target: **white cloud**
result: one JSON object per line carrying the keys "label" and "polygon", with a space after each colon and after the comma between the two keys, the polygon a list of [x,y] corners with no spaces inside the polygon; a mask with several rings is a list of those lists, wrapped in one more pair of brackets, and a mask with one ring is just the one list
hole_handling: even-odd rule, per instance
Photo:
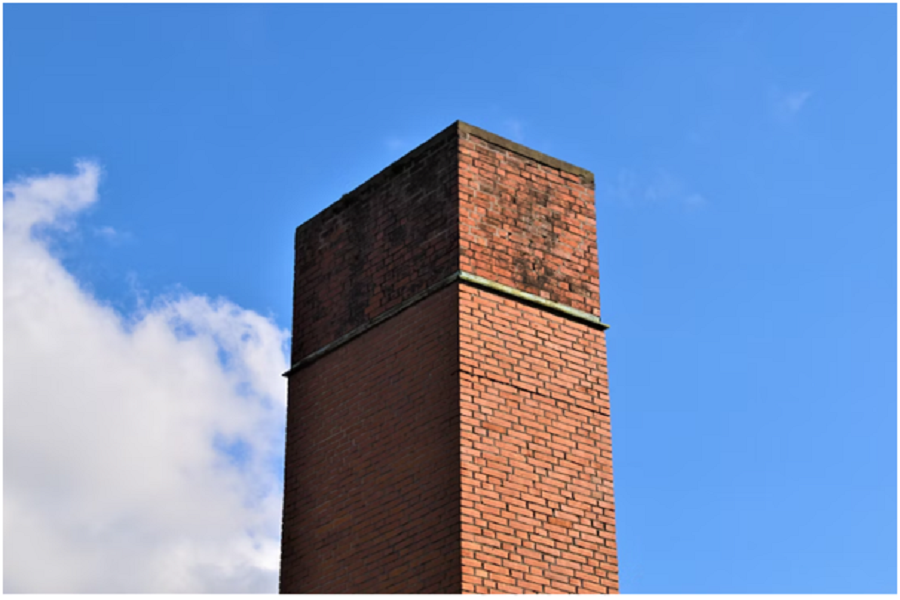
{"label": "white cloud", "polygon": [[124,317],[88,294],[51,253],[39,232],[72,225],[75,214],[96,202],[100,170],[94,163],[80,162],[73,176],[51,175],[17,181],[4,185],[4,592],[134,592],[277,591],[281,500],[280,469],[283,446],[285,385],[279,374],[288,367],[285,351],[287,333],[259,315],[228,302],[189,294],[155,299],[137,313]]}

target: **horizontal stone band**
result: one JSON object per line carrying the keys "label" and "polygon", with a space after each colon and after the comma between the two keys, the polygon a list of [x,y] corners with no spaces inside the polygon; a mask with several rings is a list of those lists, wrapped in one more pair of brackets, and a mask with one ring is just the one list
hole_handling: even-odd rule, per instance
{"label": "horizontal stone band", "polygon": [[572,307],[548,300],[532,294],[462,271],[458,271],[374,318],[370,321],[352,330],[293,364],[289,370],[283,373],[285,377],[320,358],[376,326],[454,282],[458,281],[548,310],[562,316],[575,320],[602,331],[608,329],[609,325],[602,323],[598,317]]}
{"label": "horizontal stone band", "polygon": [[510,287],[460,270],[458,274],[461,280],[487,290],[491,291],[544,308],[561,315],[566,316],[601,330],[609,329],[609,325],[602,323],[600,318],[572,307],[548,300],[539,296]]}

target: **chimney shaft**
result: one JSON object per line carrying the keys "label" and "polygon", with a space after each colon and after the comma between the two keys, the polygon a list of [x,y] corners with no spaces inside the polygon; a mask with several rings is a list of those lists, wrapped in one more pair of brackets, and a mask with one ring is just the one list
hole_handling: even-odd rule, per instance
{"label": "chimney shaft", "polygon": [[591,173],[459,121],[402,158],[297,229],[292,357],[289,386],[280,590],[284,593],[354,593],[617,592],[618,586],[605,332],[600,316],[593,181]]}

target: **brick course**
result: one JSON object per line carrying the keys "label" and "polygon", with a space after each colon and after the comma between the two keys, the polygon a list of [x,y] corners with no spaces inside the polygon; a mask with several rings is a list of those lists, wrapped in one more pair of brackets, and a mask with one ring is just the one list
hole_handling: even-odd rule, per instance
{"label": "brick course", "polygon": [[[457,122],[297,229],[296,237],[294,334],[289,388],[281,583],[282,592],[511,592],[618,592],[618,584],[605,333],[601,327],[592,174],[465,124]],[[594,315],[593,321],[540,306],[520,291]],[[468,273],[510,288],[506,290],[469,277]]]}

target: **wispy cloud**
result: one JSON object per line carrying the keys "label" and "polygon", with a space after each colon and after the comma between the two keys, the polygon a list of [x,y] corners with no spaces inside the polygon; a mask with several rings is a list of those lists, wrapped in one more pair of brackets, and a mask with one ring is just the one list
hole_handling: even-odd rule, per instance
{"label": "wispy cloud", "polygon": [[658,170],[654,174],[646,183],[644,189],[644,195],[646,199],[652,202],[666,201],[681,195],[682,184],[668,172],[663,170]]}
{"label": "wispy cloud", "polygon": [[809,90],[800,90],[784,91],[774,87],[769,94],[771,107],[776,118],[783,121],[787,121],[793,119],[804,107],[813,95],[813,92]]}
{"label": "wispy cloud", "polygon": [[387,150],[394,154],[401,155],[412,149],[414,146],[409,141],[396,136],[389,136],[384,143]]}
{"label": "wispy cloud", "polygon": [[690,189],[684,182],[669,171],[662,169],[658,169],[649,174],[640,174],[631,169],[621,169],[614,177],[604,180],[599,178],[597,188],[597,195],[599,199],[626,205],[647,205],[674,204],[694,209],[704,206],[708,203],[707,199],[700,193]]}
{"label": "wispy cloud", "polygon": [[789,93],[784,97],[782,101],[785,109],[792,114],[798,112],[812,95],[812,92],[808,91],[798,91]]}
{"label": "wispy cloud", "polygon": [[110,226],[101,226],[92,228],[94,235],[105,240],[113,245],[118,245],[127,241],[131,240],[133,236],[128,232],[118,230]]}
{"label": "wispy cloud", "polygon": [[706,198],[700,194],[696,193],[692,193],[685,198],[684,201],[685,204],[688,208],[695,209],[705,206],[707,202]]}
{"label": "wispy cloud", "polygon": [[116,238],[119,234],[113,227],[109,226],[100,226],[102,227],[97,227],[93,230],[97,235],[109,239]]}
{"label": "wispy cloud", "polygon": [[504,126],[510,139],[518,143],[525,143],[525,125],[521,120],[514,118],[505,119]]}
{"label": "wispy cloud", "polygon": [[[287,333],[265,318],[226,301],[188,293],[152,299],[132,314],[122,315],[95,299],[49,250],[45,235],[35,236],[36,230],[50,231],[98,201],[99,168],[94,163],[80,162],[74,175],[47,175],[4,184],[4,592],[274,592],[277,588],[280,529],[281,482],[276,468],[283,454],[284,384],[279,373],[287,367],[285,348]],[[231,449],[241,447],[241,461],[235,461]]]}

